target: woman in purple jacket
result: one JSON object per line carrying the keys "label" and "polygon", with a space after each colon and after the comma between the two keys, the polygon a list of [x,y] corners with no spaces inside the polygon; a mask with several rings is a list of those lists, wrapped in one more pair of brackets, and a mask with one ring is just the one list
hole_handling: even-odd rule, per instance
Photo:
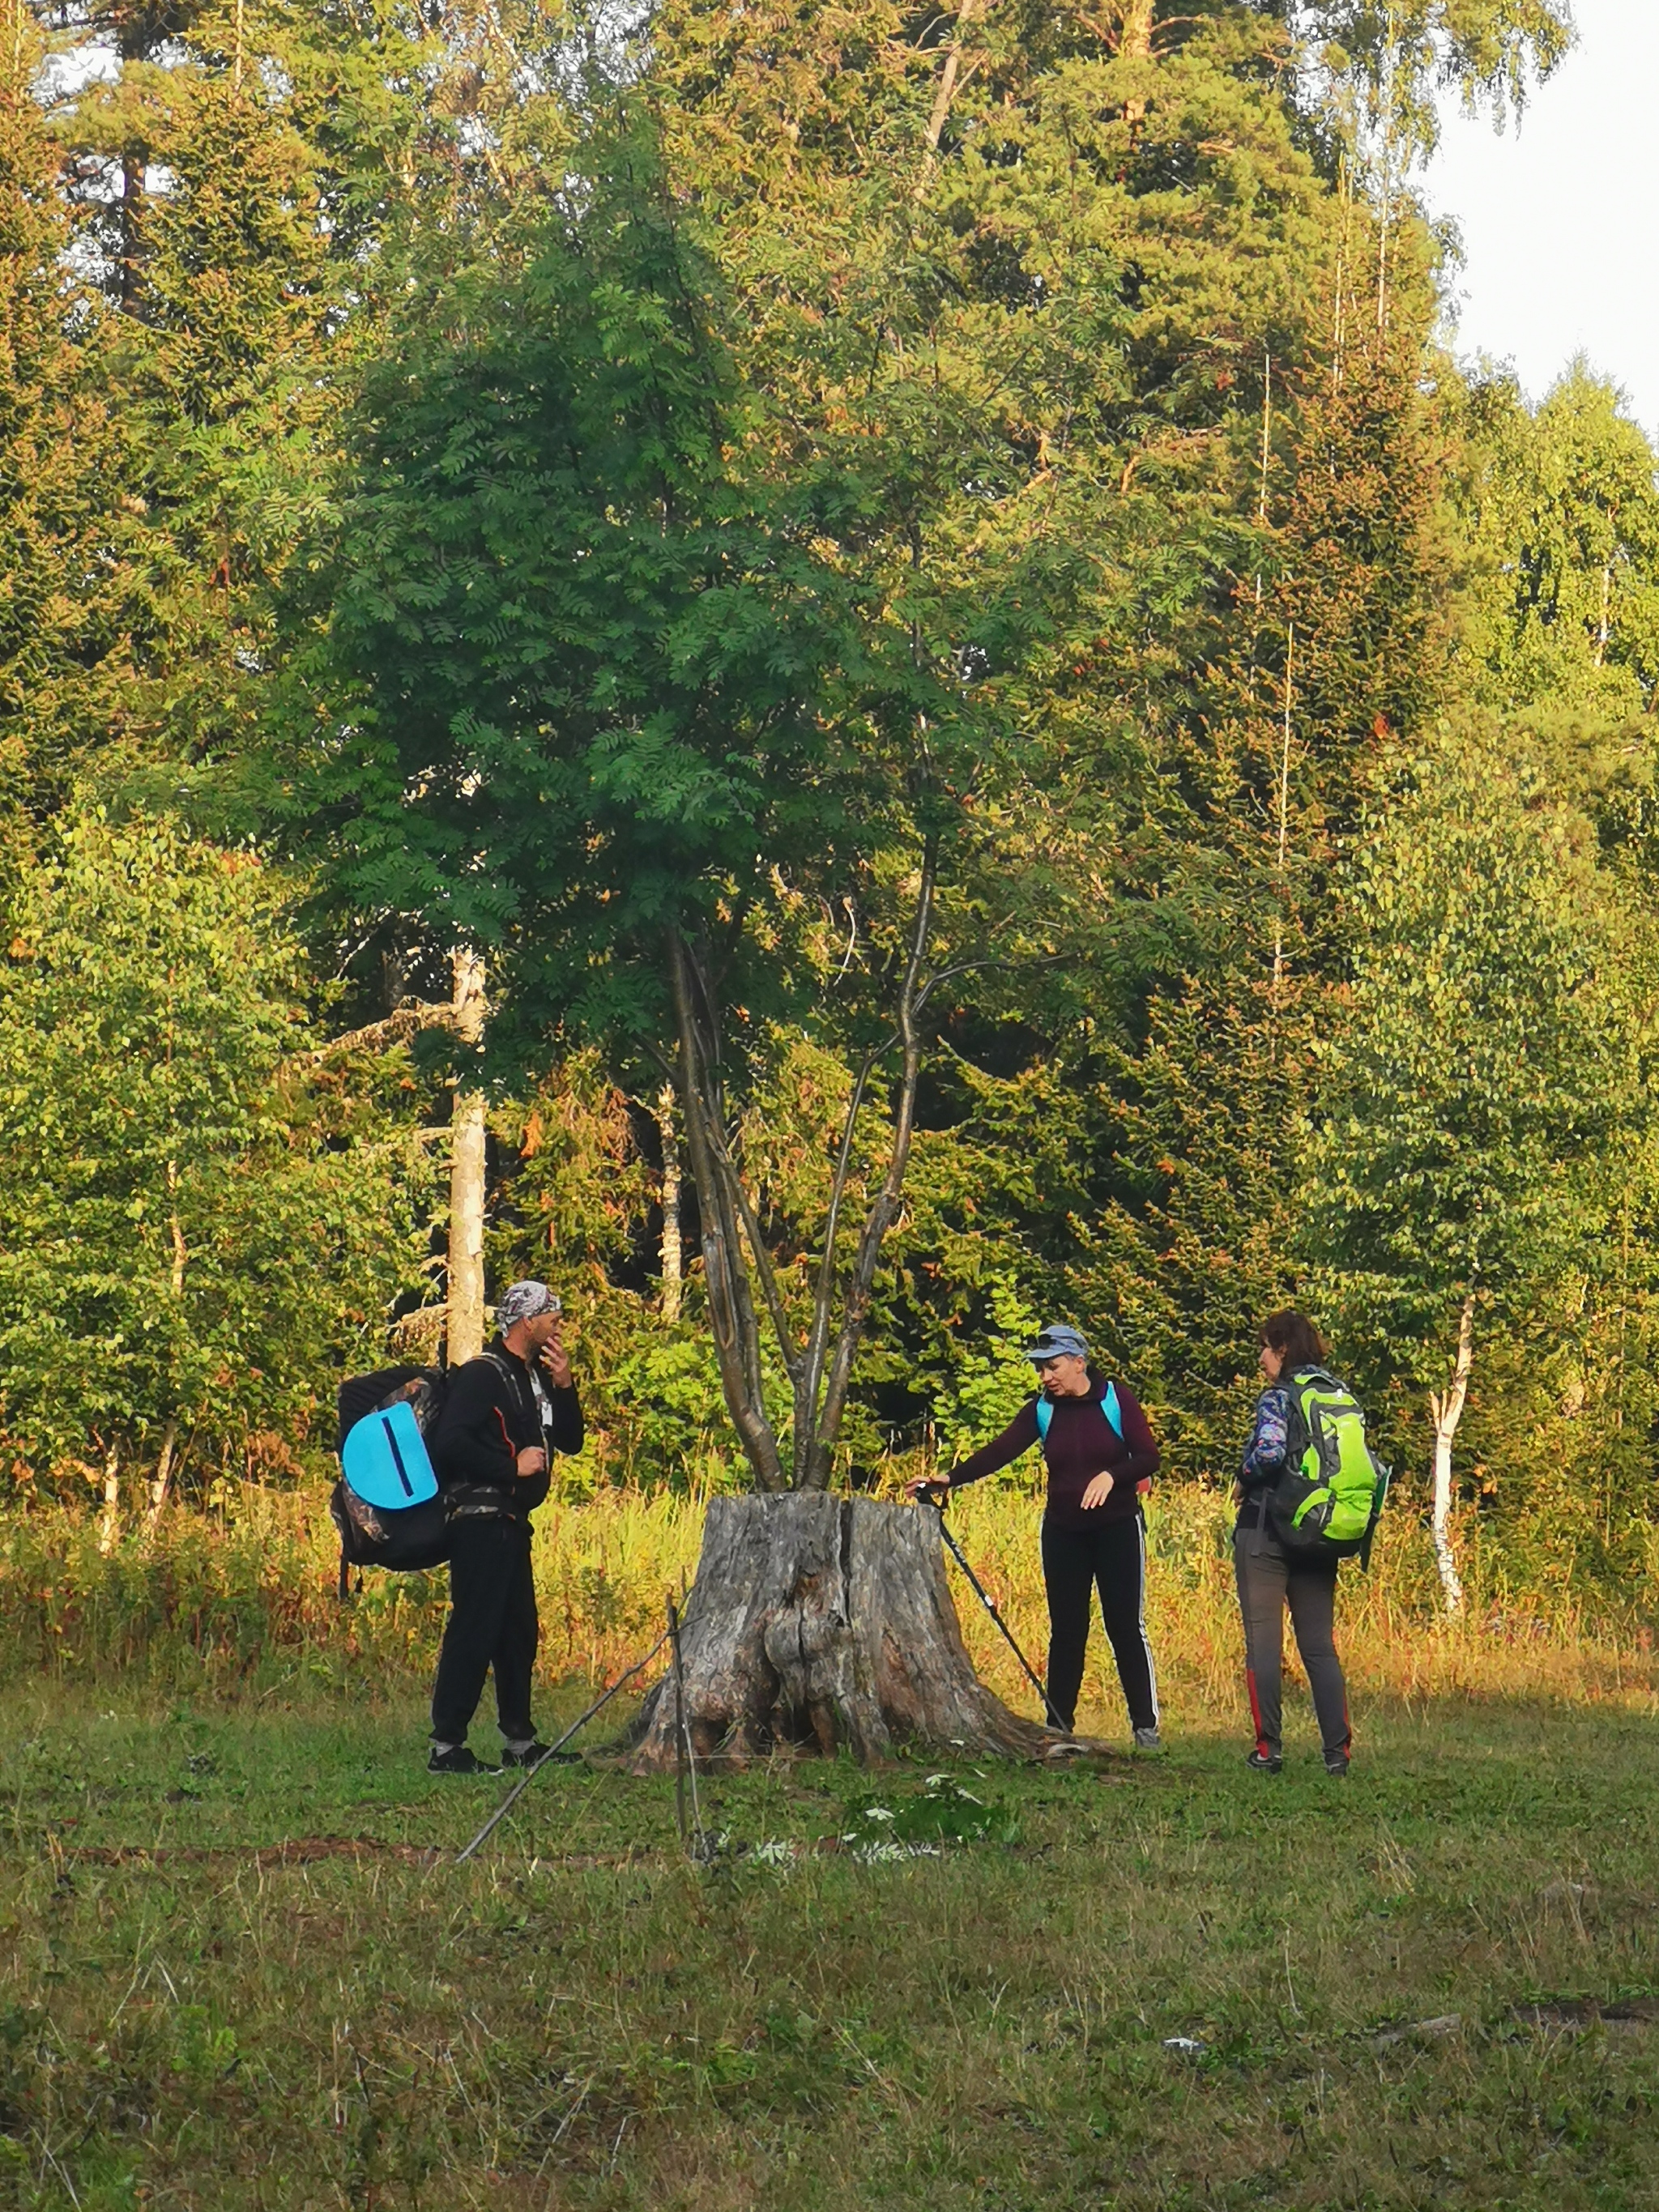
{"label": "woman in purple jacket", "polygon": [[1051,1628],[1046,1688],[1053,1720],[1069,1731],[1073,1727],[1089,1632],[1092,1593],[1097,1588],[1135,1743],[1151,1750],[1160,1744],[1155,1670],[1145,1624],[1146,1540],[1140,1499],[1161,1458],[1141,1406],[1127,1389],[1100,1376],[1090,1364],[1086,1342],[1076,1328],[1047,1326],[1024,1355],[1036,1369],[1040,1388],[1000,1436],[957,1466],[945,1482],[918,1480],[908,1486],[912,1498],[944,1493],[1000,1471],[1041,1441],[1048,1469],[1048,1495],[1040,1540]]}

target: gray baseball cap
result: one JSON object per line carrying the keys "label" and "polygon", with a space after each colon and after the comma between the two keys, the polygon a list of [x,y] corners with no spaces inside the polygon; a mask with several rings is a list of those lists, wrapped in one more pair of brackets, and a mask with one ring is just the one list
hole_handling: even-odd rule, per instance
{"label": "gray baseball cap", "polygon": [[1044,1327],[1035,1341],[1025,1348],[1022,1356],[1035,1364],[1061,1356],[1071,1355],[1088,1358],[1088,1348],[1085,1336],[1075,1328],[1067,1324],[1050,1324]]}

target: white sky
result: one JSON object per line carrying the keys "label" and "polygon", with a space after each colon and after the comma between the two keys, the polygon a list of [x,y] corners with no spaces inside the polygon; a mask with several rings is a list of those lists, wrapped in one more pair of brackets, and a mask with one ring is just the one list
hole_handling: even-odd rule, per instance
{"label": "white sky", "polygon": [[1489,121],[1447,113],[1440,150],[1419,185],[1432,214],[1456,218],[1467,260],[1453,287],[1460,298],[1456,350],[1511,362],[1529,397],[1537,399],[1577,350],[1627,392],[1633,414],[1650,435],[1659,439],[1659,0],[1573,0],[1579,42],[1549,81],[1534,93],[1518,130],[1512,121],[1500,138]]}

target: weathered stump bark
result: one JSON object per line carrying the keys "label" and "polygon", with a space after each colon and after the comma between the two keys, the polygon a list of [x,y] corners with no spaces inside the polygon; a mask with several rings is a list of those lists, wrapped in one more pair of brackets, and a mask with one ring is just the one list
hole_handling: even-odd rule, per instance
{"label": "weathered stump bark", "polygon": [[[917,1508],[812,1493],[712,1500],[707,1514],[700,1565],[681,1627],[685,1706],[693,1747],[699,1759],[737,1765],[790,1750],[832,1754],[843,1747],[866,1764],[892,1756],[904,1746],[1024,1759],[1042,1757],[1056,1741],[1054,1733],[1012,1712],[974,1676],[951,1597],[935,1516]],[[652,1692],[620,1751],[628,1767],[643,1773],[676,1764],[675,1698],[671,1678]]]}

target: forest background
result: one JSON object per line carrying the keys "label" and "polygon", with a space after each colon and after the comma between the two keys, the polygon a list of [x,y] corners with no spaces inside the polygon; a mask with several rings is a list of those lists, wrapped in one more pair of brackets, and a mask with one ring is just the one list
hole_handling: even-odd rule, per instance
{"label": "forest background", "polygon": [[[1146,1401],[1176,1479],[1225,1484],[1253,1399],[1255,1322],[1291,1297],[1312,1306],[1369,1407],[1407,1513],[1434,1521],[1446,1601],[1478,1551],[1525,1587],[1623,1611],[1651,1589],[1659,1294],[1654,684],[1659,679],[1659,500],[1654,454],[1613,390],[1581,362],[1534,408],[1502,370],[1458,367],[1439,321],[1449,254],[1408,189],[1446,87],[1504,111],[1564,51],[1570,27],[1545,0],[1125,0],[1091,10],[1018,4],[550,7],[509,0],[0,0],[0,702],[6,955],[0,974],[0,1426],[15,1513],[99,1512],[106,1549],[164,1510],[235,1518],[275,1487],[319,1491],[339,1377],[441,1336],[452,1127],[486,1119],[489,1277],[544,1276],[572,1312],[592,1438],[564,1496],[746,1484],[803,1417],[780,1345],[812,1339],[815,1285],[856,1281],[902,1124],[910,1149],[822,1475],[882,1487],[1000,1423],[1030,1385],[1015,1347],[1038,1320],[1070,1317]],[[684,1170],[687,988],[709,1013],[735,1241],[779,1326],[734,1382],[715,1355],[696,1175]],[[891,1026],[925,910],[929,981]]]}

